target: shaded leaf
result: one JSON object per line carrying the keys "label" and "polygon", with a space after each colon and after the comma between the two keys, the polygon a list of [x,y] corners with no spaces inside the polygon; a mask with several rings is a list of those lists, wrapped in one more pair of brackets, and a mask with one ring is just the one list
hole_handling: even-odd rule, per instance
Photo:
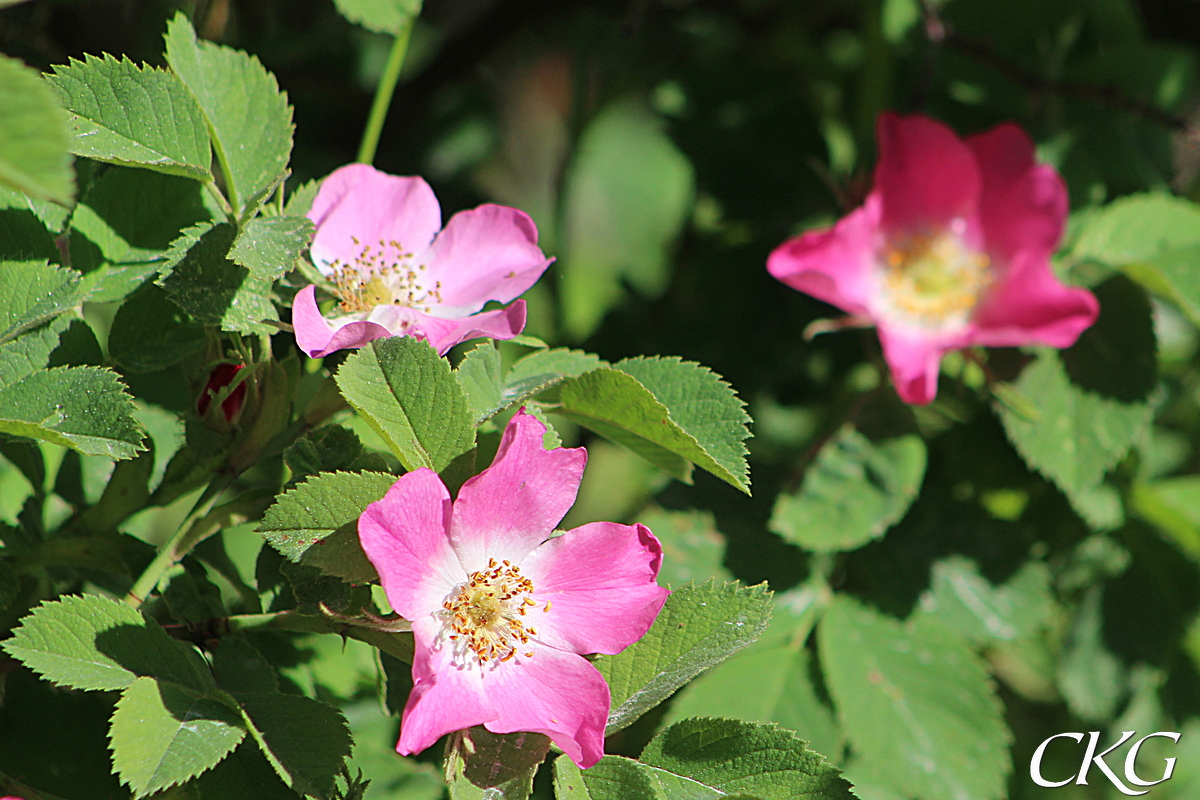
{"label": "shaded leaf", "polygon": [[526,800],[532,791],[534,776],[549,752],[550,740],[544,734],[520,732],[507,734],[492,733],[482,726],[476,726],[453,734],[446,750],[445,771],[451,800]]}
{"label": "shaded leaf", "polygon": [[245,718],[263,753],[281,778],[297,792],[321,798],[330,796],[334,787],[334,781],[351,749],[351,739],[345,719],[337,709],[307,697],[276,693],[239,694]]}

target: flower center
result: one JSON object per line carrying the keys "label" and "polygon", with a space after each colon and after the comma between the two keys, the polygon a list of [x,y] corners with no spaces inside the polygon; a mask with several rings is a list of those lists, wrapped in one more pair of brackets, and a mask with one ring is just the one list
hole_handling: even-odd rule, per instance
{"label": "flower center", "polygon": [[435,282],[432,289],[426,289],[420,275],[427,269],[425,264],[412,265],[412,252],[406,252],[398,241],[380,242],[376,245],[362,245],[357,238],[351,238],[358,251],[350,264],[335,259],[330,265],[332,280],[344,311],[348,313],[368,312],[381,305],[398,305],[412,307],[428,314],[432,306],[441,303],[441,281]]}
{"label": "flower center", "polygon": [[[528,611],[541,605],[531,597],[534,590],[534,584],[507,560],[498,564],[493,558],[486,569],[471,573],[467,581],[460,585],[443,604],[442,614],[450,631],[448,638],[455,643],[455,652],[460,660],[474,658],[480,666],[490,661],[503,662],[512,659],[537,631],[522,619]],[[542,610],[549,612],[551,604],[548,600]],[[534,652],[526,650],[525,657],[532,657]]]}
{"label": "flower center", "polygon": [[981,295],[992,280],[988,255],[968,247],[954,231],[946,230],[936,234],[916,233],[890,240],[884,248],[881,259],[881,300],[887,309],[898,321],[925,328],[940,328],[960,326],[967,322]]}

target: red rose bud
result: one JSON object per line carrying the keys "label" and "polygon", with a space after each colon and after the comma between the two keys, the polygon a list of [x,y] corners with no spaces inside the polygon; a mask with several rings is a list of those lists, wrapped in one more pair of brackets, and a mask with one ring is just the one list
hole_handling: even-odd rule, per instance
{"label": "red rose bud", "polygon": [[[242,364],[223,363],[216,366],[212,371],[197,404],[197,410],[201,417],[206,416],[214,398],[226,387],[233,382],[237,373],[246,366]],[[241,411],[247,392],[248,385],[244,380],[221,402],[221,410],[226,422],[232,423]]]}

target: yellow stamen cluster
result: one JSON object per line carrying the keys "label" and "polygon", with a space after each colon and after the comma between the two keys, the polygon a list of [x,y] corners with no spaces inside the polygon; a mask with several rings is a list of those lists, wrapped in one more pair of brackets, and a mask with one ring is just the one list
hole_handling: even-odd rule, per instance
{"label": "yellow stamen cluster", "polygon": [[427,269],[425,264],[411,265],[412,253],[406,252],[398,241],[379,242],[377,246],[363,245],[355,238],[353,242],[358,251],[351,264],[336,260],[330,264],[332,280],[344,311],[348,313],[368,312],[378,306],[392,304],[410,307],[429,313],[431,306],[442,303],[441,282],[437,281],[431,289],[425,288],[420,275]]}
{"label": "yellow stamen cluster", "polygon": [[[533,651],[526,649],[531,637],[537,635],[536,629],[521,619],[531,609],[541,605],[531,597],[534,590],[534,584],[508,561],[498,562],[493,558],[486,569],[474,572],[443,605],[443,612],[451,632],[448,638],[455,642],[456,652],[465,656],[469,650],[481,666],[490,661],[505,662],[516,656],[521,649],[525,648],[524,657],[532,657]],[[548,612],[551,604],[547,601],[542,610]]]}
{"label": "yellow stamen cluster", "polygon": [[965,323],[977,304],[981,295],[991,281],[990,260],[986,254],[967,247],[952,231],[942,231],[935,234],[917,233],[889,241],[882,255],[882,289],[887,305],[905,321],[925,327],[941,327],[947,324]]}

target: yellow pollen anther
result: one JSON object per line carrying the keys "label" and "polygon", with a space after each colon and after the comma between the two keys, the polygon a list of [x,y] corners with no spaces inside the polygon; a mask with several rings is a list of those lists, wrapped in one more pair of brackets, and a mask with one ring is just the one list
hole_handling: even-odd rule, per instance
{"label": "yellow pollen anther", "polygon": [[900,321],[919,326],[938,328],[950,324],[965,323],[992,279],[990,260],[986,254],[969,247],[953,231],[945,230],[935,234],[917,233],[892,239],[882,254],[881,301],[888,311]]}
{"label": "yellow pollen anther", "polygon": [[379,305],[397,305],[416,308],[427,313],[432,306],[442,302],[440,282],[436,282],[433,289],[426,289],[422,284],[419,273],[425,270],[426,264],[412,264],[413,253],[405,251],[397,240],[381,241],[374,246],[362,244],[357,238],[351,237],[356,252],[350,264],[335,259],[329,266],[336,293],[341,300],[342,309],[348,313],[369,312]]}
{"label": "yellow pollen anther", "polygon": [[[469,659],[473,658],[481,665],[490,662],[503,663],[516,656],[521,645],[528,645],[531,637],[538,635],[535,628],[526,626],[521,619],[529,608],[540,605],[530,596],[534,591],[534,584],[507,560],[499,564],[492,558],[486,568],[472,573],[443,604],[441,614],[448,629],[448,639],[455,642],[456,656]],[[533,650],[525,654],[531,658]]]}

